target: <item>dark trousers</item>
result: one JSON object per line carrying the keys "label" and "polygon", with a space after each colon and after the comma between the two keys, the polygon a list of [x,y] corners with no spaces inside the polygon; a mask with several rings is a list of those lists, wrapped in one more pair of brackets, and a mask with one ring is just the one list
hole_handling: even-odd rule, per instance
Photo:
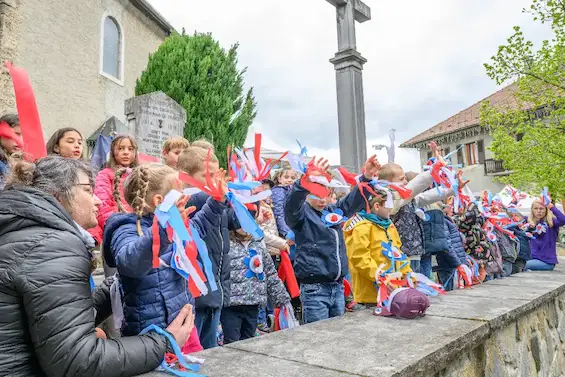
{"label": "dark trousers", "polygon": [[203,348],[206,349],[213,348],[218,346],[218,340],[217,336],[218,332],[218,328],[220,321],[220,308],[196,308],[195,315],[195,325],[198,331],[200,341]]}
{"label": "dark trousers", "polygon": [[256,333],[257,325],[257,319],[259,307],[258,305],[254,305],[250,306],[232,306],[223,308],[221,315],[221,323],[224,336],[224,344],[227,344],[254,337]]}

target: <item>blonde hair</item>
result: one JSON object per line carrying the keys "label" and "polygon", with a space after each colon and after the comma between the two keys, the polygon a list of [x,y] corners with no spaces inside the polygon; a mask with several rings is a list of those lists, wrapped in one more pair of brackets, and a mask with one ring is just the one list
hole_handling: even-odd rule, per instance
{"label": "blonde hair", "polygon": [[386,181],[390,181],[396,176],[399,171],[403,172],[403,168],[399,165],[394,163],[388,163],[383,165],[379,171],[378,175],[379,179],[385,180]]}
{"label": "blonde hair", "polygon": [[191,146],[201,148],[207,150],[211,150],[213,154],[215,152],[215,148],[213,144],[207,140],[203,138],[201,138],[196,140],[191,143]]}
{"label": "blonde hair", "polygon": [[107,166],[115,170],[118,166],[115,156],[115,152],[116,148],[120,145],[121,141],[125,140],[129,140],[134,150],[135,157],[133,162],[132,162],[129,167],[132,168],[139,166],[138,157],[138,146],[134,138],[128,135],[119,135],[114,138],[110,146],[110,152],[109,161]]}
{"label": "blonde hair", "polygon": [[190,147],[190,144],[188,140],[183,137],[179,136],[175,136],[166,140],[164,144],[163,145],[163,151],[165,154],[170,152],[173,149],[178,148],[185,149]]}
{"label": "blonde hair", "polygon": [[[154,209],[150,203],[150,199],[153,195],[158,194],[166,195],[172,188],[172,181],[166,178],[178,174],[174,169],[166,165],[158,163],[152,163],[139,166],[133,169],[124,182],[124,197],[126,201],[134,210],[137,215],[137,229],[140,236],[142,235],[141,226],[141,217]],[[116,177],[114,181],[114,197],[121,213],[123,211],[123,204],[122,206],[119,190],[119,185],[120,179],[126,170],[124,167],[116,173]]]}
{"label": "blonde hair", "polygon": [[209,155],[209,161],[211,162],[218,163],[218,159],[214,154],[212,150],[207,150],[197,146],[192,145],[192,146],[184,150],[180,155],[177,164],[177,168],[191,176],[195,174],[201,170],[202,164],[206,162]]}
{"label": "blonde hair", "polygon": [[546,214],[543,219],[544,220],[545,220],[549,227],[553,229],[554,221],[555,217],[548,207],[543,204],[540,199],[537,199],[532,202],[530,213],[528,217],[528,223],[531,224],[536,225],[540,222],[539,221],[535,219],[533,212],[533,208],[535,204],[538,204],[543,205],[546,211]]}
{"label": "blonde hair", "polygon": [[299,175],[289,166],[285,166],[278,170],[277,170],[273,176],[273,180],[276,186],[280,184],[279,179],[287,172],[291,172],[297,175]]}

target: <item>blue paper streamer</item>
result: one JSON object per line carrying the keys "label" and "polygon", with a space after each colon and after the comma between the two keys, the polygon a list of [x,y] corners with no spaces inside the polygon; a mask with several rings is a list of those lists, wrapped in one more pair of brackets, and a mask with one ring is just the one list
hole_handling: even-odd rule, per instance
{"label": "blue paper streamer", "polygon": [[90,286],[92,292],[94,290],[96,286],[92,275],[90,275]]}
{"label": "blue paper streamer", "polygon": [[233,208],[236,216],[243,230],[254,237],[256,239],[261,239],[264,237],[264,233],[257,224],[247,209],[243,204],[239,202],[233,193],[229,192],[226,195],[227,200],[229,201]]}
{"label": "blue paper streamer", "polygon": [[254,181],[246,182],[241,181],[239,182],[228,182],[227,187],[231,190],[239,190],[250,191],[260,186],[262,184],[259,182]]}
{"label": "blue paper streamer", "polygon": [[212,264],[206,244],[200,237],[198,230],[194,228],[192,224],[189,224],[190,229],[195,243],[197,247],[200,258],[204,266],[204,271],[208,281],[211,291],[215,291],[218,289],[217,286],[216,281],[213,270]]}
{"label": "blue paper streamer", "polygon": [[[153,331],[157,333],[166,337],[174,352],[180,364],[187,369],[196,372],[200,370],[200,365],[196,364],[191,364],[186,362],[179,346],[176,341],[171,334],[163,329],[156,325],[150,325],[142,330],[139,335],[142,335],[147,333]],[[170,373],[180,377],[191,377],[195,376],[204,377],[204,376],[194,373],[188,372],[183,372],[175,370],[166,364],[164,359],[161,364],[161,367]]]}

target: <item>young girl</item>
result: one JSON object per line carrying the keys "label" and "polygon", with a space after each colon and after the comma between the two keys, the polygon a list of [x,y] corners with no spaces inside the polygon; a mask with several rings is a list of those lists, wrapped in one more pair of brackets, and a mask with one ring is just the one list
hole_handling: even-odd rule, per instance
{"label": "young girl", "polygon": [[289,167],[285,167],[274,174],[274,181],[276,185],[272,190],[272,196],[273,210],[278,230],[281,236],[289,241],[290,246],[293,242],[290,229],[286,223],[284,213],[284,208],[287,196],[290,191],[292,185],[298,177],[296,172]]}
{"label": "young girl", "polygon": [[240,229],[230,232],[230,250],[231,288],[230,305],[223,308],[220,319],[222,326],[225,344],[254,337],[257,327],[258,308],[265,307],[268,298],[274,306],[283,305],[290,302],[290,298],[283,284],[278,277],[271,257],[260,241],[252,239],[250,235]]}
{"label": "young girl", "polygon": [[[173,168],[160,164],[141,165],[132,170],[125,183],[124,192],[125,199],[136,212],[127,214],[116,214],[108,219],[103,245],[104,257],[110,267],[117,267],[120,277],[123,294],[124,320],[122,328],[122,335],[127,336],[137,335],[151,323],[166,328],[186,304],[193,304],[194,300],[189,291],[187,281],[170,267],[173,248],[165,230],[160,227],[160,249],[159,256],[164,264],[158,268],[152,268],[152,247],[153,241],[152,226],[155,208],[163,201],[165,195],[171,190],[182,190],[182,184],[178,179],[178,174]],[[202,238],[210,231],[217,228],[226,205],[209,197],[203,208],[190,219]],[[188,342],[181,346],[184,354],[202,350],[195,326]],[[183,197],[177,203],[180,212],[187,214],[192,209],[185,209],[188,197]],[[222,172],[216,175],[217,182],[226,190]]]}
{"label": "young girl", "polygon": [[553,270],[558,262],[556,248],[556,243],[560,227],[565,225],[565,215],[552,204],[545,206],[540,200],[536,200],[532,204],[530,215],[528,221],[531,233],[536,237],[530,240],[531,255],[532,259],[526,262],[525,270]]}
{"label": "young girl", "polygon": [[[110,215],[119,212],[118,203],[125,203],[123,192],[123,184],[128,175],[128,169],[121,170],[121,175],[116,175],[116,170],[123,168],[135,168],[138,164],[137,149],[137,145],[135,141],[132,137],[125,135],[115,137],[111,143],[109,161],[104,169],[99,172],[96,179],[94,194],[101,200],[102,204],[98,213],[98,227],[88,230],[98,243],[101,242],[105,224]],[[124,204],[124,210],[128,212],[132,211],[128,204]]]}
{"label": "young girl", "polygon": [[46,144],[47,153],[52,154],[59,155],[66,158],[81,159],[83,151],[83,137],[77,129],[70,127],[58,129],[52,136]]}
{"label": "young girl", "polygon": [[[0,119],[0,123],[6,123],[13,130],[16,135],[21,136],[21,130],[19,122],[19,118],[17,114],[9,114],[11,113],[3,115]],[[9,157],[16,152],[20,150],[17,144],[14,140],[8,138],[4,138],[0,137],[0,148],[3,150],[7,157]]]}

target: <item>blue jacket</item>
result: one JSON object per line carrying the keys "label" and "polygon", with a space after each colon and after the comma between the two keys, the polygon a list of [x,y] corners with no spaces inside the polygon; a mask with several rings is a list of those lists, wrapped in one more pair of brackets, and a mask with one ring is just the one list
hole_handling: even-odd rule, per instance
{"label": "blue jacket", "polygon": [[458,259],[461,264],[468,265],[467,260],[467,254],[464,247],[461,234],[452,219],[445,215],[444,222],[446,227],[448,238],[449,252]]}
{"label": "blue jacket", "polygon": [[449,251],[449,247],[444,224],[444,212],[438,209],[434,209],[424,212],[430,217],[429,221],[424,221],[422,225],[423,227],[423,234],[425,253],[428,254],[435,254]]}
{"label": "blue jacket", "polygon": [[[218,288],[215,292],[210,291],[208,295],[196,298],[196,309],[202,309],[211,308],[215,309],[229,306],[230,290],[230,267],[229,252],[230,248],[229,235],[229,230],[234,230],[240,227],[231,207],[225,207],[225,210],[218,217],[218,223],[202,237],[207,246]],[[209,199],[209,197],[206,193],[200,192],[190,197],[187,206],[195,206],[197,210],[190,215],[193,219],[200,212]]]}
{"label": "blue jacket", "polygon": [[[295,275],[299,283],[317,283],[339,281],[348,273],[348,264],[343,233],[342,224],[327,227],[321,218],[322,214],[313,208],[305,200],[310,193],[303,188],[297,181],[288,195],[285,210],[286,223],[295,234],[296,250],[294,265]],[[339,207],[343,212],[345,216],[350,217],[365,208],[366,203],[361,192],[356,186],[350,194],[333,205],[326,208],[330,213]],[[365,194],[368,199],[370,195],[367,191]]]}
{"label": "blue jacket", "polygon": [[[105,226],[103,242],[104,257],[109,267],[117,267],[123,292],[124,322],[121,333],[125,336],[134,336],[150,324],[155,324],[164,328],[174,320],[184,305],[195,302],[188,289],[187,281],[171,268],[167,267],[152,268],[152,242],[153,238],[151,226],[153,221],[153,214],[141,218],[142,237],[138,235],[136,225],[137,216],[133,214],[115,214],[110,217]],[[227,206],[210,198],[202,211],[192,218],[192,223],[197,229],[201,237],[205,237],[210,229],[218,227],[221,216]],[[166,232],[160,227],[160,258],[169,266],[172,255],[172,245],[168,240]]]}
{"label": "blue jacket", "polygon": [[287,197],[292,187],[293,186],[277,186],[272,189],[272,195],[273,211],[277,226],[278,230],[282,237],[286,238],[288,234],[291,230],[287,224],[285,218],[285,206]]}
{"label": "blue jacket", "polygon": [[512,231],[518,239],[518,243],[517,248],[518,248],[517,259],[520,259],[524,261],[527,261],[531,259],[531,255],[529,239],[526,235],[526,233],[520,229],[516,224],[512,226],[508,227],[508,230]]}
{"label": "blue jacket", "polygon": [[4,162],[0,161],[0,191],[2,191],[4,189],[5,183],[6,178],[8,174],[8,166]]}

